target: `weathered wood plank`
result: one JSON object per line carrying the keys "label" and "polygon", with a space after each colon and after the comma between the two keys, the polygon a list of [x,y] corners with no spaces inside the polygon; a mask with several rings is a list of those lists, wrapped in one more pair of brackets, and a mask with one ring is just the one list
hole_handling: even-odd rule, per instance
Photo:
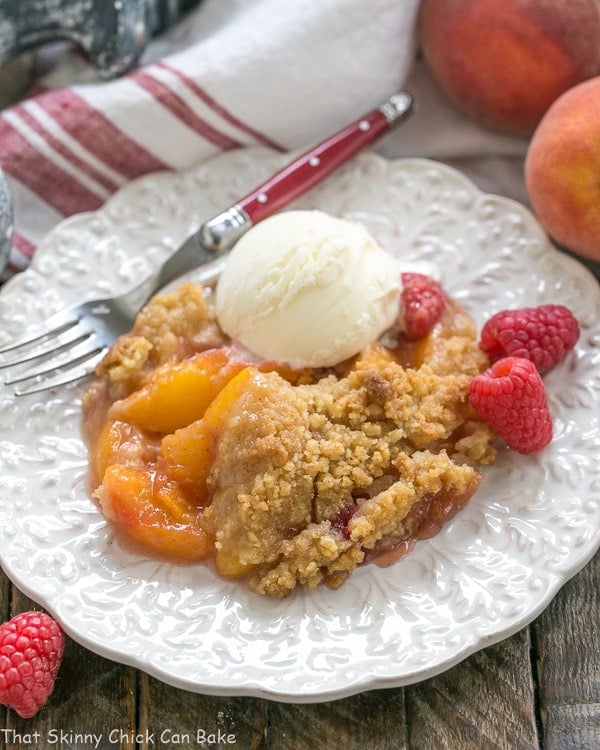
{"label": "weathered wood plank", "polygon": [[402,750],[407,747],[406,743],[404,693],[403,689],[386,689],[364,693],[344,699],[320,704],[282,704],[271,702],[268,706],[269,719],[265,745],[265,750],[313,750],[317,748],[321,750],[366,750]]}
{"label": "weathered wood plank", "polygon": [[140,707],[139,720],[140,750],[150,750],[154,747],[176,746],[178,750],[202,747],[225,747],[229,746],[253,750],[262,749],[266,730],[266,702],[260,699],[219,697],[207,696],[172,688],[143,673],[140,677]]}
{"label": "weathered wood plank", "polygon": [[600,614],[600,553],[577,575],[567,583],[534,625],[534,634],[537,656],[543,746],[545,750],[597,750],[600,746],[600,636],[599,632]]}
{"label": "weathered wood plank", "polygon": [[[136,745],[127,739],[136,727],[137,702],[136,671],[115,663],[96,655],[67,638],[64,658],[57,679],[54,691],[48,702],[38,714],[30,719],[21,719],[15,712],[9,711],[5,722],[6,750],[20,750],[27,745],[24,739],[36,732],[39,741],[29,747],[67,747],[72,750],[95,747],[95,737],[101,736],[103,743],[100,747],[111,747],[117,750],[133,750]],[[17,612],[38,607],[13,586],[11,612]],[[114,732],[112,743],[109,737],[109,732]],[[124,738],[120,734],[122,729]]]}
{"label": "weathered wood plank", "polygon": [[[318,747],[327,750],[368,748],[376,750],[494,749],[595,750],[600,746],[600,644],[597,635],[600,607],[598,592],[600,561],[599,555],[580,574],[567,584],[542,616],[532,625],[533,642],[527,629],[500,644],[488,648],[436,678],[408,688],[373,691],[342,700],[319,704],[281,704],[257,699],[202,696],[174,689],[148,676],[95,655],[68,639],[65,657],[53,696],[45,708],[33,719],[21,720],[11,711],[1,708],[0,750],[21,750],[35,731],[44,745],[64,731],[65,747],[77,748],[90,747],[90,735],[102,735],[104,745],[123,750],[149,750],[169,738],[185,749],[211,745],[209,740],[233,734],[236,746],[256,750],[306,750]],[[2,619],[34,605],[0,574],[0,611]],[[538,743],[532,670],[537,664],[542,742]],[[536,663],[531,663],[532,644]]]}
{"label": "weathered wood plank", "polygon": [[409,746],[410,750],[446,750],[451,747],[466,750],[505,750],[512,747],[521,750],[536,750],[539,746],[535,716],[535,698],[530,659],[530,642],[528,630],[524,629],[514,636],[473,655],[452,669],[428,681],[406,688],[406,704]]}

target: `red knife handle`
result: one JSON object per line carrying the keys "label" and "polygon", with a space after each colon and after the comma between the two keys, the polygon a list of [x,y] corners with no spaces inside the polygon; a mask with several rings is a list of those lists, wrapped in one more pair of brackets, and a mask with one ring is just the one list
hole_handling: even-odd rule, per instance
{"label": "red knife handle", "polygon": [[[342,164],[393,126],[401,122],[413,111],[413,97],[405,91],[393,96],[378,108],[373,110],[297,158],[243,198],[216,216],[204,222],[195,235],[204,252],[208,251],[216,256],[230,250],[240,237],[254,225],[275,213],[321,181]],[[197,253],[198,263],[201,256]]]}
{"label": "red knife handle", "polygon": [[252,223],[255,224],[270,216],[313,187],[362,149],[409,115],[413,107],[413,99],[408,93],[402,92],[392,97],[380,107],[369,112],[362,117],[303,154],[237,202],[236,206],[244,211]]}

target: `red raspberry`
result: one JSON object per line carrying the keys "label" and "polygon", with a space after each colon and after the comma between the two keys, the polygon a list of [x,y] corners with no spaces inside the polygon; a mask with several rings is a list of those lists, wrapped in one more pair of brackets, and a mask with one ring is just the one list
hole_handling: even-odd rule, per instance
{"label": "red raspberry", "polygon": [[0,626],[0,703],[13,709],[23,718],[29,718],[35,715],[45,703],[52,692],[64,649],[64,635],[58,624],[47,614],[37,611],[29,611],[17,615]]}
{"label": "red raspberry", "polygon": [[533,308],[501,311],[490,318],[483,327],[481,333],[480,346],[493,362],[504,356],[524,357],[533,361],[541,374],[545,373],[564,358],[575,345],[579,336],[579,324],[568,308],[561,305],[546,304]]}
{"label": "red raspberry", "polygon": [[426,336],[440,319],[446,304],[445,294],[440,284],[430,277],[424,274],[413,272],[406,272],[401,274],[402,287],[401,300],[401,307],[403,315],[405,337],[410,340],[416,340]]}
{"label": "red raspberry", "polygon": [[539,372],[531,360],[517,357],[506,357],[499,360],[482,374],[472,378],[470,385],[470,402],[480,418],[487,422],[510,447],[523,454],[534,453],[548,444],[552,438],[553,428],[545,388]]}

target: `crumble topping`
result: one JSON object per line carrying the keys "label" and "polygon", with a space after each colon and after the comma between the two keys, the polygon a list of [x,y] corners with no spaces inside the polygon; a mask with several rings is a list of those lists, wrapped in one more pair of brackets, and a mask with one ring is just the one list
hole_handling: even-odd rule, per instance
{"label": "crumble topping", "polygon": [[112,400],[121,398],[139,386],[148,372],[169,361],[177,361],[208,348],[222,346],[227,339],[217,325],[213,309],[200,285],[185,283],[173,292],[158,295],[140,311],[130,332],[118,338],[97,368],[96,373],[109,387]]}
{"label": "crumble topping", "polygon": [[[200,505],[188,502],[209,538],[219,574],[245,580],[254,591],[276,597],[286,596],[298,585],[312,588],[323,583],[335,589],[357,566],[372,560],[387,564],[408,551],[417,539],[432,535],[467,502],[481,482],[480,465],[494,462],[493,432],[471,412],[468,401],[469,380],[487,367],[487,358],[478,348],[473,320],[451,301],[443,318],[427,339],[413,346],[372,344],[357,357],[334,368],[289,377],[289,372],[250,363],[244,387],[219,415],[210,432],[211,460],[206,479],[208,501]],[[85,406],[92,454],[98,433],[120,400],[142,388],[156,370],[202,351],[230,344],[215,322],[211,300],[194,284],[185,284],[173,293],[156,297],[141,313],[131,333],[117,340],[98,370],[99,379],[86,395]],[[137,429],[135,444],[122,443],[115,456],[155,473],[161,436],[153,433],[142,440]],[[106,515],[114,519],[113,501],[99,476],[96,494]]]}

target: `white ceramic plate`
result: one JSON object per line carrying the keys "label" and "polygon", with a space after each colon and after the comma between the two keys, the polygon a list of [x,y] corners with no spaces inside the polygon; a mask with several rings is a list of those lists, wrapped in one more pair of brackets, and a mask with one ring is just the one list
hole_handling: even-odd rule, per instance
{"label": "white ceramic plate", "polygon": [[[106,657],[139,667],[173,686],[216,695],[255,695],[283,701],[308,702],[338,698],[368,689],[404,685],[433,676],[476,650],[512,634],[539,614],[563,583],[590,559],[600,543],[600,487],[598,476],[600,449],[600,293],[597,281],[581,265],[552,248],[530,213],[516,203],[482,193],[457,172],[427,160],[389,161],[364,153],[299,203],[365,223],[388,251],[438,261],[446,288],[468,308],[479,323],[499,309],[553,301],[569,305],[582,325],[581,341],[567,359],[545,377],[555,423],[555,439],[539,454],[528,458],[504,450],[471,503],[435,539],[419,543],[411,555],[386,570],[370,565],[359,569],[339,591],[298,592],[283,600],[264,599],[237,584],[222,582],[203,566],[164,563],[122,542],[86,494],[86,452],[79,433],[82,384],[37,397],[15,398],[5,386],[0,392],[0,541],[2,566],[14,583],[56,616],[73,639]],[[123,290],[164,257],[202,220],[218,212],[281,165],[285,157],[259,148],[227,153],[184,174],[153,174],[127,186],[96,213],[78,216],[61,224],[45,241],[28,270],[5,286],[0,295],[1,340],[78,298]]]}

